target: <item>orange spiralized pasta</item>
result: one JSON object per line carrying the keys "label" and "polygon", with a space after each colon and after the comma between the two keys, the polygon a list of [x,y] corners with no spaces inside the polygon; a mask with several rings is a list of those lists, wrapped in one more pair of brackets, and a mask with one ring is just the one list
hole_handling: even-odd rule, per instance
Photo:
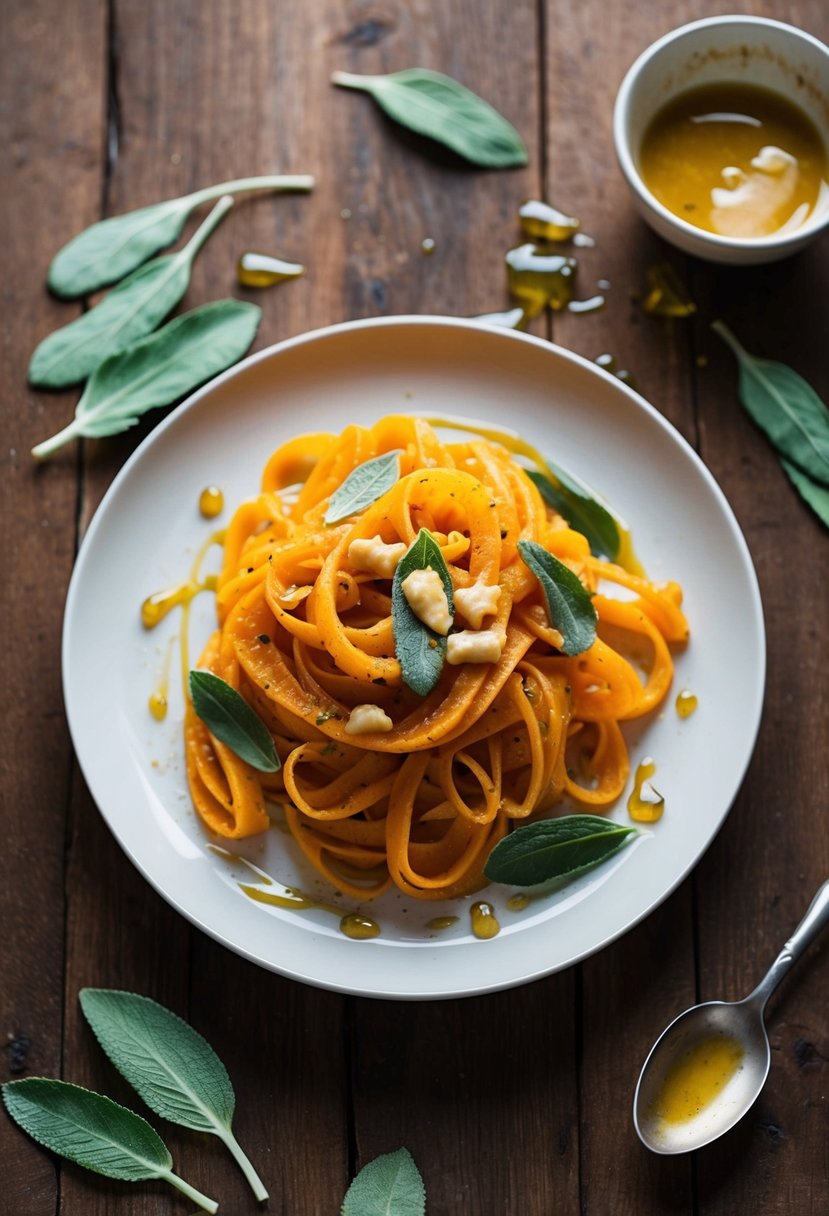
{"label": "orange spiralized pasta", "polygon": [[[487,854],[513,823],[547,811],[566,796],[594,814],[610,807],[624,789],[630,765],[620,722],[651,712],[665,698],[674,670],[669,645],[685,642],[688,632],[677,584],[658,585],[591,554],[587,540],[545,504],[535,485],[504,445],[480,437],[445,443],[423,419],[391,415],[368,429],[351,424],[340,435],[306,434],[282,446],[267,460],[259,496],[239,507],[227,531],[217,590],[218,626],[199,663],[235,688],[267,724],[283,765],[278,774],[260,774],[217,740],[189,707],[185,724],[187,771],[193,802],[208,829],[222,837],[242,838],[269,827],[268,801],[282,802],[290,832],[313,867],[340,890],[363,901],[393,886],[419,899],[452,899],[481,887]],[[501,587],[496,608],[484,625],[504,635],[503,651],[497,661],[445,664],[438,683],[427,696],[418,696],[403,683],[392,626],[391,579],[354,565],[348,554],[353,541],[380,537],[384,544],[411,545],[422,527],[438,542],[456,593],[475,584]],[[567,657],[536,578],[518,554],[520,540],[537,542],[573,570],[594,595],[598,618],[596,641],[583,653]],[[359,464],[399,449],[400,476],[392,488],[358,514],[329,526],[323,520],[330,497]],[[377,706],[391,721],[390,729],[355,735],[346,728],[357,705]],[[614,583],[626,598],[606,593]]]}

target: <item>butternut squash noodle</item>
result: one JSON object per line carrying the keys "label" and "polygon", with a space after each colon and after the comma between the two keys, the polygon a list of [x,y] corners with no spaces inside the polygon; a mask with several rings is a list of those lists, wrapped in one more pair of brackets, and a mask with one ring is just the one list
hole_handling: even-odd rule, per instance
{"label": "butternut squash noodle", "polygon": [[[188,705],[185,723],[187,773],[194,805],[208,829],[221,837],[244,838],[269,828],[268,802],[282,803],[290,833],[312,866],[340,891],[364,901],[392,887],[427,901],[463,896],[482,886],[486,856],[512,825],[547,811],[565,797],[590,813],[602,813],[620,796],[629,775],[629,759],[620,723],[650,713],[666,696],[674,672],[669,645],[686,642],[688,631],[677,583],[659,584],[591,554],[587,539],[545,504],[536,486],[505,446],[479,437],[445,443],[423,419],[391,415],[370,428],[350,425],[340,435],[309,433],[278,447],[265,466],[260,494],[239,507],[227,529],[217,591],[218,627],[198,664],[226,681],[244,697],[269,728],[283,766],[275,775],[257,772],[216,739]],[[392,629],[391,578],[355,566],[348,554],[355,539],[410,546],[421,528],[429,529],[439,545],[456,591],[478,585],[500,585],[496,611],[480,626],[503,634],[499,660],[445,665],[434,691],[419,697],[403,683]],[[536,578],[518,554],[519,540],[535,541],[573,570],[592,593],[598,619],[596,640],[586,651],[568,658]],[[358,514],[328,526],[323,520],[330,497],[358,465],[399,448],[400,477],[389,491]],[[384,732],[348,733],[349,713],[365,703],[379,707],[392,723]],[[605,593],[615,584],[623,598]],[[459,614],[454,626],[471,627]]]}

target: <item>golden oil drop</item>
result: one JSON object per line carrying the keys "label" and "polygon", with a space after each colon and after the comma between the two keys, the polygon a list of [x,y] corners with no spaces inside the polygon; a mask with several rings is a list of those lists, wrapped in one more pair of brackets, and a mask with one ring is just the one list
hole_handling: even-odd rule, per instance
{"label": "golden oil drop", "polygon": [[660,819],[664,810],[664,797],[649,783],[656,771],[656,764],[649,756],[639,764],[636,771],[633,790],[628,799],[627,808],[631,818],[638,823],[654,823]]}
{"label": "golden oil drop", "polygon": [[426,929],[433,932],[445,931],[458,923],[460,917],[453,915],[435,917],[426,922]]}
{"label": "golden oil drop", "polygon": [[241,286],[257,289],[267,288],[286,280],[303,276],[305,269],[304,265],[290,262],[270,255],[250,251],[242,254],[237,262],[237,281]]}
{"label": "golden oil drop", "polygon": [[141,605],[141,619],[143,627],[148,630],[155,628],[175,607],[189,604],[196,594],[204,590],[215,590],[217,580],[215,575],[209,575],[199,582],[187,581],[171,588],[165,589],[148,596]]}
{"label": "golden oil drop", "polygon": [[512,911],[523,911],[530,905],[530,896],[524,893],[515,893],[507,899],[506,904],[507,908]]}
{"label": "golden oil drop", "polygon": [[471,926],[473,934],[481,940],[487,940],[496,936],[500,931],[500,925],[496,917],[492,905],[486,902],[477,902],[470,908]]}
{"label": "golden oil drop", "polygon": [[669,263],[659,263],[649,267],[646,272],[648,292],[642,303],[643,310],[650,315],[674,318],[684,318],[696,313],[696,306],[684,285],[673,268]]}
{"label": "golden oil drop", "polygon": [[355,913],[351,913],[341,918],[339,926],[341,933],[353,940],[367,940],[378,936],[381,932],[379,924],[371,918]]}
{"label": "golden oil drop", "polygon": [[571,240],[581,227],[580,220],[561,211],[550,204],[538,199],[527,199],[519,208],[518,214],[520,226],[523,233],[532,239],[559,242]]}
{"label": "golden oil drop", "polygon": [[200,513],[204,518],[209,519],[215,518],[220,514],[224,507],[224,496],[222,490],[218,487],[211,484],[203,489],[199,497],[199,509]]}
{"label": "golden oil drop", "polygon": [[679,717],[683,719],[687,719],[694,713],[698,706],[698,697],[687,689],[683,689],[677,695],[675,702],[676,711]]}
{"label": "golden oil drop", "polygon": [[578,262],[573,257],[548,252],[534,244],[528,243],[509,250],[506,255],[509,293],[521,302],[528,317],[537,317],[546,306],[557,312],[564,309],[572,299]]}

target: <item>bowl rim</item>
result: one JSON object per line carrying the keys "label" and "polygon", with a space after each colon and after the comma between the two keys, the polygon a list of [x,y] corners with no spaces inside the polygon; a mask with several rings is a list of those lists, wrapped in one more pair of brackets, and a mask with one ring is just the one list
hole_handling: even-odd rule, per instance
{"label": "bowl rim", "polygon": [[[614,106],[612,127],[615,150],[621,170],[630,187],[642,204],[688,240],[696,241],[711,251],[768,252],[781,253],[789,248],[793,252],[829,225],[829,205],[809,216],[803,224],[790,232],[749,238],[723,236],[693,225],[662,204],[646,186],[636,166],[627,135],[627,122],[633,90],[641,72],[665,47],[698,30],[721,26],[735,26],[771,28],[809,44],[829,61],[829,47],[813,35],[791,24],[774,19],[754,15],[721,14],[696,20],[670,30],[645,48],[629,67],[618,90]],[[824,132],[820,133],[829,162],[829,143]]]}

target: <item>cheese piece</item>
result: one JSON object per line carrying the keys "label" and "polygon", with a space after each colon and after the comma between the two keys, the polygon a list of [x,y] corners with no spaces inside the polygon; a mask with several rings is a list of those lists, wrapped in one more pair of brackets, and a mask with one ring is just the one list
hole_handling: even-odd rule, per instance
{"label": "cheese piece", "polygon": [[371,733],[385,733],[391,731],[394,725],[392,720],[381,707],[375,704],[361,704],[352,709],[348,720],[344,728],[346,734],[357,735]]}
{"label": "cheese piece", "polygon": [[372,573],[385,578],[392,578],[398,563],[407,550],[406,543],[385,544],[378,534],[370,539],[356,539],[349,544],[348,557],[351,564],[355,569]]}
{"label": "cheese piece", "polygon": [[441,577],[433,568],[428,568],[413,570],[400,584],[406,599],[414,614],[428,627],[438,634],[445,636],[452,624],[447,597]]}
{"label": "cheese piece", "polygon": [[451,665],[460,665],[464,663],[494,663],[500,659],[505,642],[505,633],[498,630],[490,629],[481,631],[464,630],[450,635],[447,640],[446,661]]}
{"label": "cheese piece", "polygon": [[459,588],[454,593],[454,603],[456,609],[475,630],[480,630],[484,616],[496,614],[501,590],[499,584],[489,585],[481,582],[477,582],[468,588]]}

